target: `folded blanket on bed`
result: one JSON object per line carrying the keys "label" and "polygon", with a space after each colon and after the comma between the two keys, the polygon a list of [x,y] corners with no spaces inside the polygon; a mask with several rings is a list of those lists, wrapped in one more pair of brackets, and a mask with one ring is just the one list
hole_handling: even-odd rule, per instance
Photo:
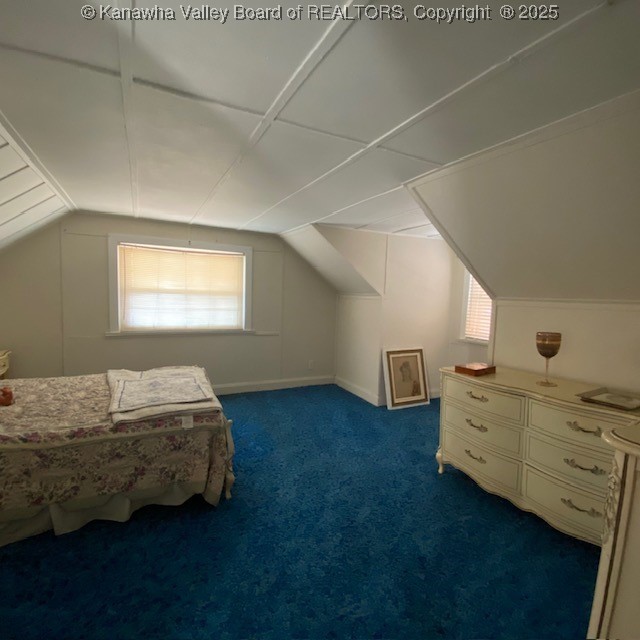
{"label": "folded blanket on bed", "polygon": [[109,412],[114,422],[128,421],[179,413],[191,413],[209,410],[221,409],[221,405],[214,393],[204,370],[200,367],[188,366],[164,367],[144,371],[112,370],[107,371],[107,378],[111,393]]}

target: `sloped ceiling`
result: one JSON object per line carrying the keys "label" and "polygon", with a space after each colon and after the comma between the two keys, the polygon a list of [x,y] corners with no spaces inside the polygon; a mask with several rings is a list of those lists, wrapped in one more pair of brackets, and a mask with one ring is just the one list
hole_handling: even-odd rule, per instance
{"label": "sloped ceiling", "polygon": [[69,205],[56,194],[48,176],[25,155],[15,140],[5,128],[0,125],[0,249],[11,238],[15,238],[65,213]]}
{"label": "sloped ceiling", "polygon": [[378,295],[384,292],[382,288],[376,289],[373,283],[355,267],[349,256],[346,256],[330,242],[316,225],[308,225],[283,235],[285,240],[315,268],[339,293],[353,295]]}
{"label": "sloped ceiling", "polygon": [[430,174],[408,185],[460,257],[494,298],[567,299],[590,301],[640,301],[640,261],[638,249],[640,234],[640,90],[598,107]]}
{"label": "sloped ceiling", "polygon": [[[0,123],[13,132],[24,156],[50,176],[49,185],[68,208],[283,234],[315,222],[426,236],[437,235],[437,230],[401,187],[404,182],[475,152],[640,87],[640,3],[635,0],[561,0],[558,20],[503,20],[497,12],[502,2],[490,2],[492,20],[438,22],[414,18],[414,4],[403,4],[407,20],[319,20],[309,15],[305,4],[301,20],[288,20],[285,11],[298,3],[284,2],[282,20],[186,20],[177,1],[125,0],[109,5],[90,2],[98,12],[94,20],[83,19],[81,9],[87,0],[0,0]],[[116,12],[105,7],[163,10],[165,19],[115,20]],[[6,240],[28,229],[33,220],[21,215],[16,227],[0,227],[0,236]],[[452,9],[460,4],[446,1],[439,4]],[[215,5],[233,10],[232,2]]]}

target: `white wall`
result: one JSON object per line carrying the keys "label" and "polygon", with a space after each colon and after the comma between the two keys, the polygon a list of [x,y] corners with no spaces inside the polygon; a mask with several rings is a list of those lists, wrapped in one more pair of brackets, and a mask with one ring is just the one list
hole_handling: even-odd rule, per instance
{"label": "white wall", "polygon": [[318,226],[322,233],[346,258],[354,263],[362,276],[371,279],[382,292],[381,296],[340,296],[337,310],[336,383],[378,406],[386,403],[382,367],[382,349],[421,347],[424,351],[431,397],[439,396],[439,368],[455,363],[486,358],[486,348],[459,342],[459,333],[464,269],[443,240],[384,234]]}
{"label": "white wall", "polygon": [[336,349],[336,384],[356,395],[377,406],[385,403],[384,387],[382,387],[381,356],[383,326],[382,299],[378,296],[360,296],[340,295],[338,299],[337,312]]}
{"label": "white wall", "polygon": [[443,240],[419,238],[395,235],[388,235],[386,270],[386,287],[382,302],[383,322],[383,344],[384,348],[423,347],[426,363],[428,383],[432,397],[439,396],[439,368],[449,363],[451,274],[451,252]]}
{"label": "white wall", "polygon": [[61,277],[60,268],[60,235],[58,223],[54,222],[0,251],[0,350],[8,349],[12,351],[10,369],[6,377],[37,375],[44,377],[61,375],[63,370]]}
{"label": "white wall", "polygon": [[[464,269],[443,241],[338,229],[340,249],[349,257],[349,246],[354,246],[359,273],[372,278],[385,293],[381,296],[336,295],[335,290],[278,236],[198,227],[113,216],[76,214],[61,219],[0,252],[0,272],[3,276],[3,303],[0,318],[0,348],[13,349],[11,377],[74,375],[121,367],[139,369],[168,364],[203,364],[220,393],[334,381],[375,405],[385,405],[381,348],[423,347],[431,396],[439,395],[439,367],[459,362],[486,360],[486,348],[459,342],[459,333]],[[109,233],[126,233],[247,245],[254,247],[254,324],[257,335],[220,335],[108,337],[107,237]]]}
{"label": "white wall", "polygon": [[[332,382],[334,374],[334,342],[336,298],[335,290],[307,263],[277,236],[160,222],[117,216],[73,214],[7,248],[0,255],[0,274],[9,275],[8,283],[3,276],[3,312],[0,318],[0,347],[13,350],[10,377],[70,375],[100,372],[110,368],[142,369],[171,364],[200,364],[206,368],[219,393]],[[107,237],[110,232],[253,246],[253,322],[255,334],[244,335],[204,334],[106,337],[109,327],[107,253]]]}
{"label": "white wall", "polygon": [[562,333],[562,343],[559,353],[550,362],[550,375],[571,378],[591,383],[595,386],[608,386],[637,392],[640,387],[640,304],[525,301],[498,301],[497,309],[495,345],[495,364],[544,373],[544,360],[537,352],[535,345],[535,332],[540,331],[557,331]]}

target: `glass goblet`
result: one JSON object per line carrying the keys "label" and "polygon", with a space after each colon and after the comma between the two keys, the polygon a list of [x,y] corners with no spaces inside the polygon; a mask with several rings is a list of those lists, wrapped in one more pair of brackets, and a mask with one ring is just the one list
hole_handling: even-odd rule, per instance
{"label": "glass goblet", "polygon": [[555,356],[559,351],[561,344],[561,333],[555,332],[536,332],[536,346],[539,354],[545,358],[545,379],[536,383],[541,386],[553,387],[558,385],[548,380],[548,375],[549,359]]}

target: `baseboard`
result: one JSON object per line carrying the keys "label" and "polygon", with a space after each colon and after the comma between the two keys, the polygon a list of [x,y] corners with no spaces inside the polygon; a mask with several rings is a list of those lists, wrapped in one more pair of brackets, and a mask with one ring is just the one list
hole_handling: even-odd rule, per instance
{"label": "baseboard", "polygon": [[320,385],[333,384],[335,380],[333,375],[328,375],[324,376],[308,377],[268,380],[220,384],[214,384],[214,390],[217,396],[221,396],[229,394],[250,392],[274,390],[316,385]]}
{"label": "baseboard", "polygon": [[[335,384],[375,406],[383,406],[387,403],[384,397],[381,401],[377,395],[359,386],[341,378],[328,375],[323,376],[294,378],[219,384],[214,384],[214,390],[217,396],[239,393],[275,390],[317,385]],[[433,398],[439,397],[439,393],[430,395]]]}
{"label": "baseboard", "polygon": [[361,387],[342,378],[336,377],[335,380],[335,384],[347,391],[357,396],[375,406],[385,406],[386,400],[380,401],[377,394],[375,394]]}

